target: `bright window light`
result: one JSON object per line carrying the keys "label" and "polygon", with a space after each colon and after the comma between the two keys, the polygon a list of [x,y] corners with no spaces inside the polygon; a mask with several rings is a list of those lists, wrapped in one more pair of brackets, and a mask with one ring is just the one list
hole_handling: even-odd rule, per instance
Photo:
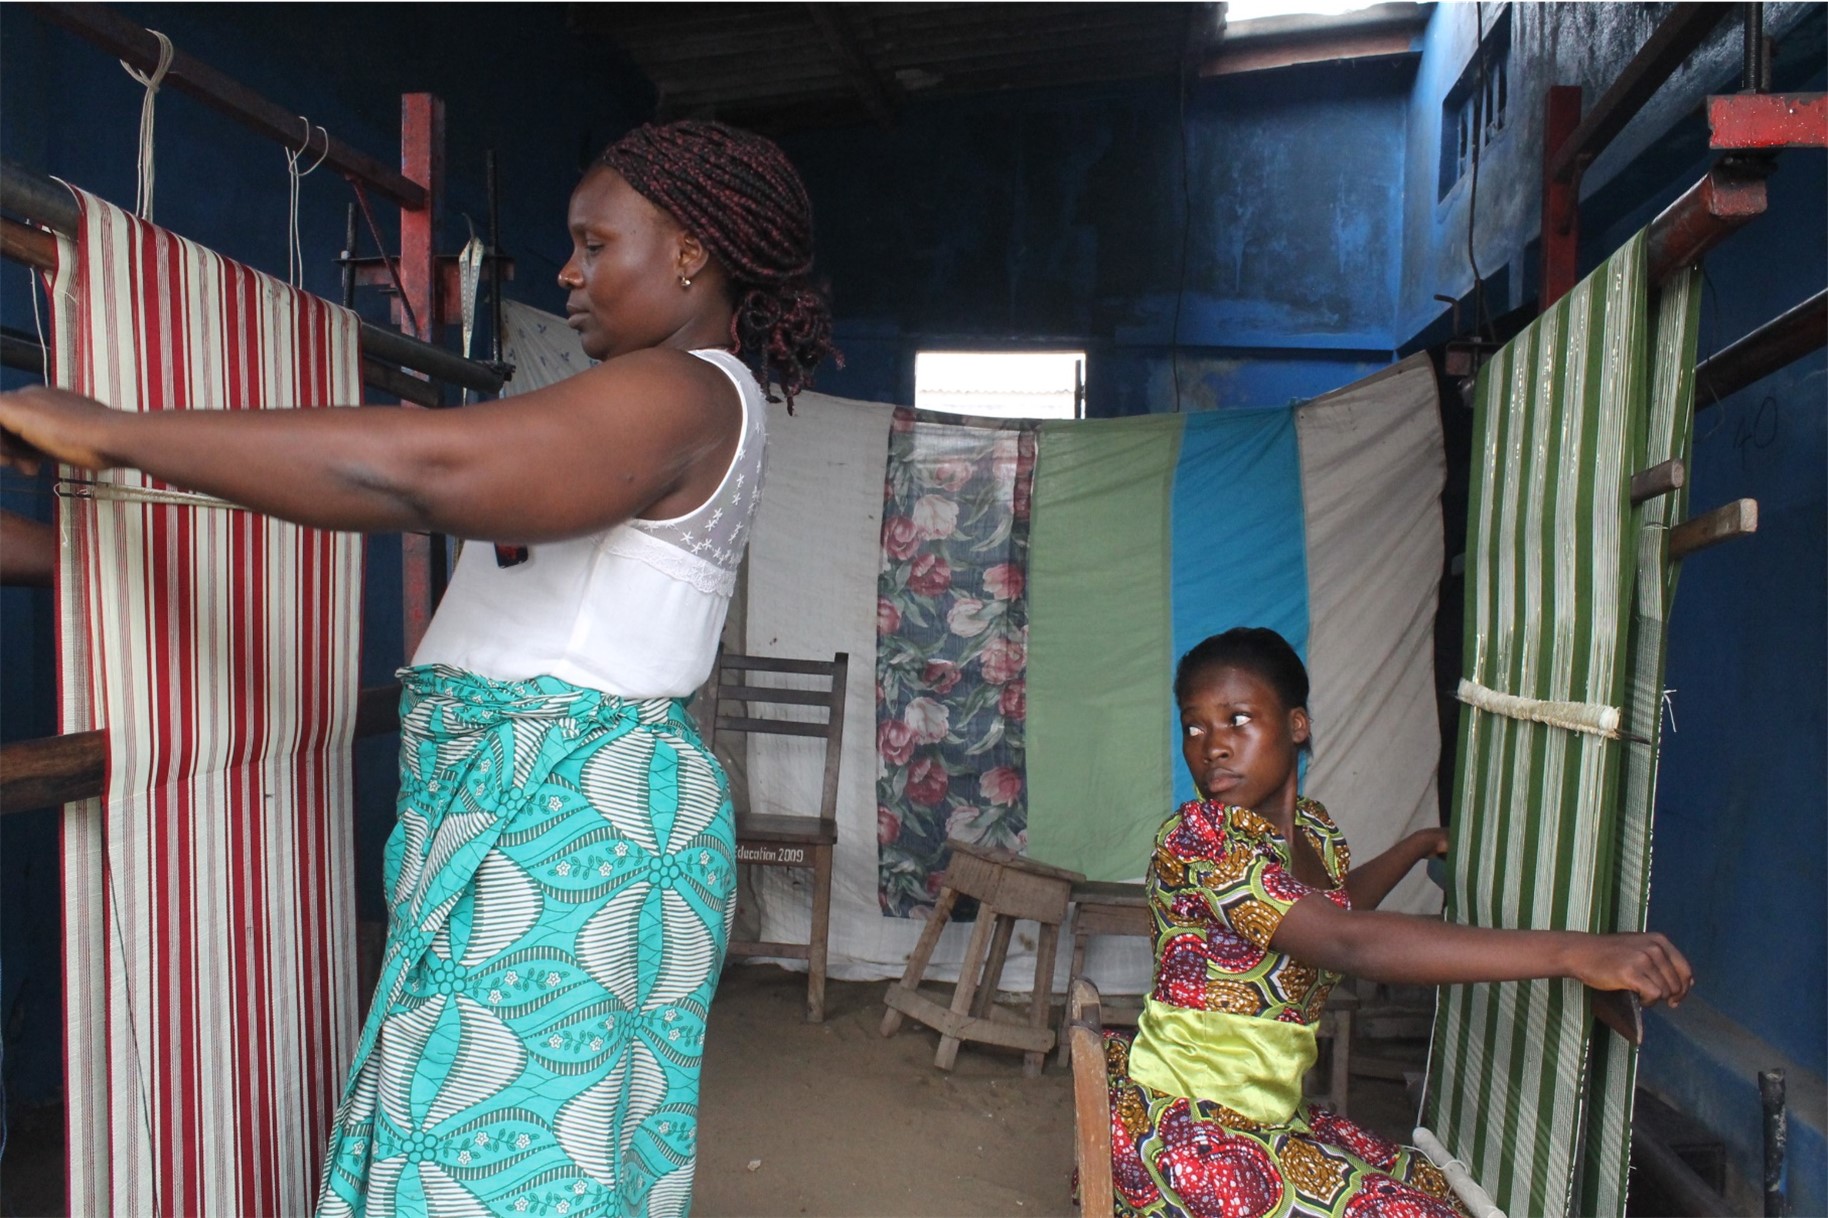
{"label": "bright window light", "polygon": [[1381,0],[1230,0],[1226,8],[1225,17],[1228,24],[1265,18],[1302,15],[1336,16],[1373,6]]}
{"label": "bright window light", "polygon": [[1085,355],[1082,351],[1024,352],[927,352],[917,352],[915,370],[915,406],[919,409],[998,418],[1075,418],[1082,393]]}

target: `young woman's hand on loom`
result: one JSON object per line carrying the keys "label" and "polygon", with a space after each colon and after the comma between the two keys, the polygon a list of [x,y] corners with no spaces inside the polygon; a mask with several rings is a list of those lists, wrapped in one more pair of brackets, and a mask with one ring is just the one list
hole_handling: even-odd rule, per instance
{"label": "young woman's hand on loom", "polygon": [[1686,958],[1659,932],[1636,934],[1599,934],[1582,937],[1572,949],[1568,974],[1590,987],[1603,990],[1627,990],[1635,992],[1646,1006],[1665,1000],[1673,1007],[1679,1004],[1695,983],[1692,970]]}
{"label": "young woman's hand on loom", "polygon": [[35,474],[46,459],[89,470],[106,469],[116,463],[103,454],[102,437],[107,427],[126,417],[92,400],[67,391],[43,386],[32,386],[15,392],[0,394],[0,464],[27,474]]}
{"label": "young woman's hand on loom", "polygon": [[1411,833],[1408,840],[1416,856],[1422,860],[1438,857],[1443,857],[1447,854],[1449,845],[1448,834],[1444,828],[1428,828]]}

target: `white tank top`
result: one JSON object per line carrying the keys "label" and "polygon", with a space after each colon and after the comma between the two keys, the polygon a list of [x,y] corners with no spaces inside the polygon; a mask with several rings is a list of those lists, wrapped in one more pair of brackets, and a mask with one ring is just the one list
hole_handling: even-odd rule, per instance
{"label": "white tank top", "polygon": [[765,407],[754,375],[735,355],[723,350],[696,350],[691,353],[721,368],[737,388],[743,407],[742,438],[719,487],[702,506],[671,520],[632,519],[591,536],[530,546],[526,562],[500,567],[490,544],[465,544],[449,586],[412,660],[415,665],[444,664],[507,682],[549,675],[580,686],[630,698],[686,697],[709,676],[762,485],[765,445]]}

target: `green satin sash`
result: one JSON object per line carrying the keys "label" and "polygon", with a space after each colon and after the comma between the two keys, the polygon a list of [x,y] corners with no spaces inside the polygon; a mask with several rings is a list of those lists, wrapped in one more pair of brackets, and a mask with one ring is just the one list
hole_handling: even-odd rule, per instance
{"label": "green satin sash", "polygon": [[1285,1124],[1295,1113],[1302,1099],[1302,1079],[1318,1058],[1316,1034],[1312,1026],[1218,1011],[1188,1009],[1160,1002],[1146,997],[1129,1059],[1131,1079],[1166,1094],[1215,1101],[1248,1118],[1268,1125]]}

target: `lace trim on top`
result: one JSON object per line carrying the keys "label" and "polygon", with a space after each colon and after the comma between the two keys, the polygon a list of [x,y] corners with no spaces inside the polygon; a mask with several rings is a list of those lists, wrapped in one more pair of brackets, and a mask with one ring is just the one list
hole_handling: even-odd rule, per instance
{"label": "lace trim on top", "polygon": [[737,377],[750,375],[740,362],[722,352],[693,352],[720,367],[736,385],[743,404],[745,417],[742,438],[721,483],[705,503],[690,513],[670,520],[658,521],[636,518],[627,522],[645,536],[733,574],[739,566],[763,481],[765,410],[752,384],[738,383]]}
{"label": "lace trim on top", "polygon": [[668,541],[634,528],[620,527],[609,531],[600,546],[603,552],[640,561],[668,576],[689,584],[700,592],[728,598],[734,594],[737,575],[736,568],[726,568],[713,561],[693,554]]}

